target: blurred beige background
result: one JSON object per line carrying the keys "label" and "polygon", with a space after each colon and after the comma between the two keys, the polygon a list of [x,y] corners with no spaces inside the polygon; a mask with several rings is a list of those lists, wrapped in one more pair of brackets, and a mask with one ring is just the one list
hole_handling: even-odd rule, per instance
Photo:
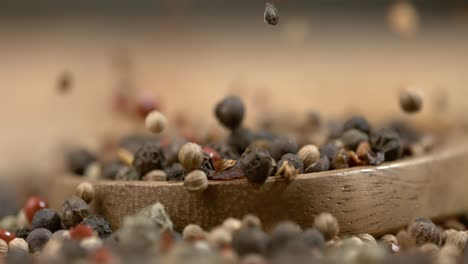
{"label": "blurred beige background", "polygon": [[[228,93],[237,93],[243,95],[252,110],[258,100],[269,100],[274,111],[293,111],[299,113],[311,109],[321,110],[328,116],[341,116],[352,111],[360,112],[374,120],[390,115],[401,116],[397,101],[398,90],[406,85],[413,85],[425,92],[427,106],[420,115],[406,118],[413,120],[434,117],[430,105],[436,95],[446,94],[451,105],[444,115],[447,119],[465,118],[468,75],[468,22],[454,13],[432,17],[421,13],[420,29],[417,34],[409,37],[402,37],[390,31],[386,19],[386,13],[381,11],[368,16],[326,13],[312,16],[305,11],[291,13],[284,9],[279,26],[273,27],[263,24],[261,10],[255,14],[243,17],[203,16],[186,16],[177,12],[141,17],[101,17],[95,14],[42,17],[36,21],[20,19],[10,16],[0,18],[0,89],[1,93],[0,116],[2,127],[0,134],[0,177],[10,175],[18,171],[47,172],[54,162],[59,143],[71,140],[93,147],[110,132],[127,131],[135,125],[112,113],[110,106],[110,97],[116,85],[116,73],[112,66],[112,59],[117,50],[128,50],[133,60],[137,87],[153,91],[163,103],[165,114],[172,116],[179,111],[186,111],[189,116],[210,124],[216,123],[211,111],[215,102]],[[58,93],[56,87],[58,75],[67,68],[73,73],[74,87],[67,95]]]}

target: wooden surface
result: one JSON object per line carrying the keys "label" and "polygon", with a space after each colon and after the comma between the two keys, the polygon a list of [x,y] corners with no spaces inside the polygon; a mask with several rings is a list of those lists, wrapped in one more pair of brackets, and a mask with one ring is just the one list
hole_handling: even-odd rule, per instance
{"label": "wooden surface", "polygon": [[[436,151],[429,155],[386,164],[376,167],[364,167],[302,175],[289,184],[280,179],[271,178],[259,190],[249,186],[245,180],[238,180],[226,182],[210,182],[208,189],[204,193],[196,194],[186,192],[181,183],[153,182],[128,182],[106,181],[93,182],[99,198],[95,208],[109,220],[114,228],[118,227],[123,217],[155,202],[164,204],[178,231],[190,223],[196,223],[206,228],[211,228],[221,223],[227,217],[241,217],[248,213],[254,213],[262,219],[267,230],[280,220],[292,220],[304,227],[310,227],[316,214],[326,211],[335,215],[338,219],[342,232],[347,234],[366,233],[377,235],[400,228],[416,217],[440,218],[466,212],[468,208],[467,176],[468,166],[468,142],[464,141]],[[74,193],[74,189],[82,179],[74,177],[65,177],[54,180],[50,198],[52,206],[58,208],[62,200]]]}

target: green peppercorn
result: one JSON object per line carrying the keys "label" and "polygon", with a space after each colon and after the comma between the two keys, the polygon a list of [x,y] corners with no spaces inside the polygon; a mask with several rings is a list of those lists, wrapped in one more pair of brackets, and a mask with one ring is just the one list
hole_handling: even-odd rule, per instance
{"label": "green peppercorn", "polygon": [[61,229],[61,221],[60,217],[56,211],[51,209],[45,208],[44,208],[35,213],[32,222],[32,229],[43,228],[47,229],[52,232],[54,232],[60,229]]}
{"label": "green peppercorn", "polygon": [[270,25],[277,25],[279,21],[279,14],[278,10],[273,3],[269,3],[267,2],[265,7],[264,16],[264,22]]}
{"label": "green peppercorn", "polygon": [[52,234],[48,229],[42,228],[38,228],[34,230],[28,235],[27,239],[26,239],[29,245],[30,250],[34,253],[40,251],[49,240],[52,235]]}
{"label": "green peppercorn", "polygon": [[250,183],[258,184],[262,184],[265,182],[272,171],[273,168],[272,163],[272,158],[266,150],[258,148],[252,146],[247,148],[240,158],[238,163],[243,172]]}
{"label": "green peppercorn", "polygon": [[230,96],[225,98],[216,105],[215,110],[215,115],[220,123],[230,130],[232,130],[239,127],[243,121],[245,110],[244,105],[240,97],[234,96]]}
{"label": "green peppercorn", "polygon": [[140,178],[150,171],[159,169],[163,169],[165,161],[165,156],[163,151],[159,144],[155,143],[145,143],[141,148],[137,150],[134,156],[133,166],[139,174]]}

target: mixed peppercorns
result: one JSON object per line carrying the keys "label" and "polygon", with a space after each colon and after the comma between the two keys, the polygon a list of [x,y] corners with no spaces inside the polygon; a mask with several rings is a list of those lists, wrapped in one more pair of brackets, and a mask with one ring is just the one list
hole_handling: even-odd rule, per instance
{"label": "mixed peppercorns", "polygon": [[[147,115],[145,122],[147,130],[154,135],[132,134],[123,138],[115,150],[115,158],[96,164],[96,155],[83,148],[69,153],[68,167],[71,173],[93,179],[104,179],[185,182],[184,186],[191,191],[201,191],[207,189],[209,180],[228,180],[245,178],[254,185],[262,185],[269,177],[277,176],[291,182],[297,174],[320,172],[330,170],[369,165],[378,165],[385,161],[392,161],[410,155],[420,154],[431,149],[423,135],[401,123],[393,123],[383,128],[374,128],[363,116],[353,116],[341,123],[333,122],[330,127],[314,113],[313,120],[307,116],[305,123],[296,134],[292,130],[291,137],[264,127],[257,131],[247,128],[243,123],[247,109],[239,96],[228,96],[214,106],[214,115],[221,125],[228,130],[228,134],[224,140],[219,137],[198,138],[193,135],[169,137],[162,132],[167,126],[168,121],[162,113],[155,110]],[[77,195],[86,201],[92,198],[92,190],[82,186]],[[318,131],[323,132],[324,141],[317,143],[313,141],[307,141],[308,135]]]}

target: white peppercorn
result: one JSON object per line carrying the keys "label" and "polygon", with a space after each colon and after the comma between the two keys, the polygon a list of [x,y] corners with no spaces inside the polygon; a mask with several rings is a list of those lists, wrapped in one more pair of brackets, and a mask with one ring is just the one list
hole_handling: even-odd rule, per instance
{"label": "white peppercorn", "polygon": [[189,191],[194,192],[200,192],[206,190],[208,187],[208,179],[206,173],[200,170],[195,170],[187,174],[187,175],[184,180],[184,188]]}
{"label": "white peppercorn", "polygon": [[224,248],[227,246],[231,245],[232,241],[232,234],[226,228],[222,227],[216,227],[208,233],[207,238],[208,241],[213,247],[218,248]]}
{"label": "white peppercorn", "polygon": [[8,251],[9,247],[8,249],[8,245],[4,240],[0,239],[0,256],[1,256],[5,255]]}
{"label": "white peppercorn", "polygon": [[21,238],[16,238],[12,240],[11,240],[9,244],[8,243],[9,250],[20,250],[25,252],[29,252],[29,246],[26,240]]}
{"label": "white peppercorn", "polygon": [[245,228],[250,228],[254,227],[257,228],[262,229],[262,223],[260,219],[256,215],[250,214],[246,214],[242,220],[242,227]]}
{"label": "white peppercorn", "polygon": [[80,246],[84,248],[85,250],[89,251],[93,251],[101,247],[103,243],[101,239],[97,237],[93,236],[92,237],[84,238],[84,239],[80,241]]}
{"label": "white peppercorn", "polygon": [[143,176],[142,180],[147,181],[166,181],[167,179],[167,175],[165,171],[161,170],[153,170],[149,172],[144,176]]}
{"label": "white peppercorn", "polygon": [[166,127],[167,121],[166,117],[160,112],[155,110],[148,114],[145,119],[145,125],[147,129],[153,133],[157,134],[162,132],[165,128]]}
{"label": "white peppercorn", "polygon": [[82,199],[88,204],[93,200],[95,192],[92,184],[88,182],[84,182],[79,185],[78,186],[76,190],[76,195]]}
{"label": "white peppercorn", "polygon": [[222,225],[223,227],[224,228],[232,234],[234,232],[238,230],[242,227],[242,222],[238,219],[231,217],[226,219],[225,219]]}
{"label": "white peppercorn", "polygon": [[314,220],[314,227],[323,234],[325,239],[328,241],[332,239],[339,234],[339,225],[337,219],[332,215],[328,213],[322,213],[318,215],[317,215]]}
{"label": "white peppercorn", "polygon": [[320,151],[318,147],[314,145],[305,145],[299,150],[297,154],[300,159],[301,159],[306,169],[308,167],[320,159]]}
{"label": "white peppercorn", "polygon": [[455,246],[462,251],[467,243],[468,237],[468,233],[465,231],[458,231],[448,236],[446,241],[446,245],[451,245]]}
{"label": "white peppercorn", "polygon": [[201,166],[204,160],[204,153],[202,149],[198,144],[188,142],[179,150],[178,157],[179,161],[184,168],[187,172],[191,172],[192,170],[199,169]]}
{"label": "white peppercorn", "polygon": [[193,224],[189,224],[183,229],[182,236],[185,241],[192,242],[198,240],[204,239],[205,237],[205,233],[202,228],[198,225]]}

